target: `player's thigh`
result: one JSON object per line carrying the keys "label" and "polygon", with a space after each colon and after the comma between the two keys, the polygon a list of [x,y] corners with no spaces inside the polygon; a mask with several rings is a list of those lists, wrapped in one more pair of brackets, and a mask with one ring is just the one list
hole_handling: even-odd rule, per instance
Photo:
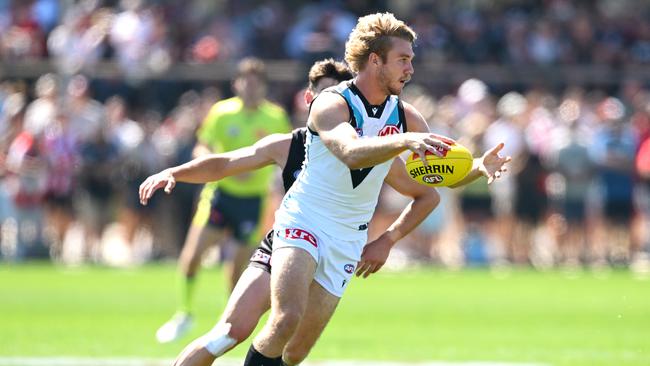
{"label": "player's thigh", "polygon": [[219,322],[231,324],[231,336],[241,342],[249,336],[256,326],[260,318],[270,307],[270,274],[262,269],[254,267],[248,267],[243,273],[230,296],[226,307]]}
{"label": "player's thigh", "polygon": [[273,250],[273,269],[271,277],[271,299],[273,310],[283,309],[287,310],[290,308],[295,311],[303,311],[307,303],[307,299],[310,285],[313,279],[316,268],[316,261],[312,255],[307,251],[298,247],[280,247]]}
{"label": "player's thigh", "polygon": [[310,291],[306,310],[296,331],[286,347],[285,353],[291,360],[300,362],[305,358],[320,336],[330,320],[340,300],[340,298],[331,294],[315,281],[310,285]]}

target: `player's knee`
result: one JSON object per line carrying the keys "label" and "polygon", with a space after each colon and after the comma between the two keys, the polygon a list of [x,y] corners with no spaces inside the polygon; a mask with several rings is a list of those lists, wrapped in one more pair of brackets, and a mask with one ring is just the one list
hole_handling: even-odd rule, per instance
{"label": "player's knee", "polygon": [[293,346],[285,349],[282,357],[284,362],[288,365],[297,365],[304,361],[307,357],[309,353],[310,349],[306,347],[299,347]]}
{"label": "player's knee", "polygon": [[192,275],[196,274],[196,273],[201,261],[201,256],[199,252],[193,251],[188,251],[182,253],[180,257],[179,264],[180,269],[184,274],[188,275]]}
{"label": "player's knee", "polygon": [[235,340],[238,344],[244,341],[253,333],[254,327],[247,326],[234,323],[230,323],[231,325],[230,331],[228,333],[231,338]]}
{"label": "player's knee", "polygon": [[[199,339],[199,344],[215,357],[219,357],[249,336],[250,332],[244,336],[244,333],[238,334],[239,330],[233,333],[233,328],[231,324],[227,323],[219,323]],[[237,338],[242,334],[243,338]]]}
{"label": "player's knee", "polygon": [[298,325],[302,316],[302,310],[298,307],[287,307],[289,308],[280,309],[274,314],[273,325],[274,323],[275,332],[281,334],[289,336],[294,332]]}

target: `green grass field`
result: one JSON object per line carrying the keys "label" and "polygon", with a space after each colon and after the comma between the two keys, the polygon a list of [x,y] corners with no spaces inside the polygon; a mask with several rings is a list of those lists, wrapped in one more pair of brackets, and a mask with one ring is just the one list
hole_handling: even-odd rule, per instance
{"label": "green grass field", "polygon": [[[352,282],[331,323],[310,356],[312,360],[479,361],[539,363],[557,365],[650,365],[650,279],[639,278],[627,271],[617,271],[597,276],[588,271],[569,276],[561,272],[538,272],[530,270],[515,270],[496,275],[485,269],[451,272],[432,269],[419,269],[405,272],[383,272],[366,280],[356,279]],[[216,268],[203,271],[199,281],[195,330],[187,338],[170,345],[158,345],[154,338],[155,329],[174,311],[176,278],[174,265],[163,264],[128,270],[97,267],[67,268],[43,264],[0,264],[0,356],[43,357],[52,356],[173,358],[191,339],[210,328],[216,320],[226,300],[221,273]],[[243,357],[249,342],[231,352],[233,358]]]}

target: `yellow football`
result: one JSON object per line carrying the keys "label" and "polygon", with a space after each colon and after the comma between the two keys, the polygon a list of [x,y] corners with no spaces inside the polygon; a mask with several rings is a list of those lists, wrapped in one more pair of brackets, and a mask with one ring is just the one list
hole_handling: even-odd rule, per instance
{"label": "yellow football", "polygon": [[406,161],[406,168],[407,172],[412,179],[419,183],[427,186],[442,187],[453,185],[465,178],[472,168],[473,162],[473,158],[471,153],[467,148],[457,143],[452,145],[450,150],[443,151],[444,156],[440,157],[428,151],[425,156],[429,165],[425,165],[420,156],[415,153],[411,153]]}

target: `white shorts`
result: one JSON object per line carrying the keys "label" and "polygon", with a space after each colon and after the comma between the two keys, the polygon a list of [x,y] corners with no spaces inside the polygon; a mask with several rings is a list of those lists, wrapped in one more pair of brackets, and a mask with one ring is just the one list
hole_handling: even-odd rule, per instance
{"label": "white shorts", "polygon": [[307,229],[294,225],[276,225],[274,227],[273,251],[286,247],[292,247],[304,249],[315,259],[317,266],[313,279],[333,295],[340,298],[354,274],[366,240],[346,241],[329,235],[319,230]]}

